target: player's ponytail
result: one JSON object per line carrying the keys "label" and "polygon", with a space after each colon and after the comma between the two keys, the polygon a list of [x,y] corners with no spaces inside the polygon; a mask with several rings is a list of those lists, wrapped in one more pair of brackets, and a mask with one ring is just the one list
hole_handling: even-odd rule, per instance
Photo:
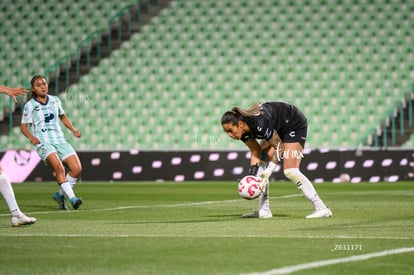
{"label": "player's ponytail", "polygon": [[239,107],[235,107],[231,110],[240,114],[244,117],[249,117],[258,115],[263,114],[262,107],[260,103],[255,103],[255,104],[250,107],[250,108],[246,110]]}
{"label": "player's ponytail", "polygon": [[258,115],[263,114],[262,107],[260,103],[256,103],[248,109],[246,110],[239,107],[235,107],[230,111],[228,111],[222,115],[221,124],[224,125],[222,124],[232,123],[233,125],[237,125],[239,121],[245,121],[245,118]]}

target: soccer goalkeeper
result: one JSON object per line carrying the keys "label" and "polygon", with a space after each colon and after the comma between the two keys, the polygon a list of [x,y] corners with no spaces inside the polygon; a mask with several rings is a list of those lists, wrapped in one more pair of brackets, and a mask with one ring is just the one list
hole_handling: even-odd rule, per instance
{"label": "soccer goalkeeper", "polygon": [[[271,218],[272,214],[269,207],[268,193],[269,189],[269,179],[276,166],[279,161],[283,160],[283,167],[284,175],[298,187],[303,192],[305,196],[313,205],[315,209],[313,213],[306,216],[306,218],[314,218],[331,217],[333,212],[326,206],[317,193],[313,185],[310,181],[299,169],[307,133],[307,120],[303,113],[295,106],[284,102],[264,102],[255,104],[247,110],[237,107],[224,113],[221,120],[221,124],[224,131],[233,139],[243,141],[249,149],[251,153],[249,174],[260,176],[263,180],[264,187],[263,188],[264,192],[260,198],[259,208],[250,213],[242,216],[248,218]],[[260,171],[259,167],[262,159],[268,161],[266,167]],[[257,139],[262,140],[261,144],[257,143]]]}

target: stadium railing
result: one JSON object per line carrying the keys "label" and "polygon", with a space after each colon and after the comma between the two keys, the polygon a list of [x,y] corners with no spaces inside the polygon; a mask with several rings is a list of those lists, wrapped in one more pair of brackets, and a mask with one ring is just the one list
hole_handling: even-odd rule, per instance
{"label": "stadium railing", "polygon": [[390,110],[386,118],[382,121],[378,127],[371,130],[367,137],[365,137],[361,143],[361,145],[365,145],[373,147],[380,147],[384,148],[396,146],[402,146],[405,141],[410,139],[413,132],[413,114],[414,88],[412,93],[407,93],[403,99],[395,104],[395,107]]}

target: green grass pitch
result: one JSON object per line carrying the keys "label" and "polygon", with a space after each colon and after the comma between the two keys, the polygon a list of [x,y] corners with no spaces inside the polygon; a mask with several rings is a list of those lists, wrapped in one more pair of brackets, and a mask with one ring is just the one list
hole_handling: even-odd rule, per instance
{"label": "green grass pitch", "polygon": [[272,182],[270,188],[273,219],[241,219],[240,215],[256,208],[258,201],[245,201],[238,196],[236,182],[189,182],[183,183],[159,182],[117,182],[113,183],[81,182],[76,185],[75,192],[85,200],[79,210],[59,211],[51,196],[57,189],[56,183],[46,182],[40,183],[29,182],[14,185],[15,193],[22,212],[37,218],[37,223],[31,226],[11,228],[9,213],[3,199],[0,203],[0,274],[252,274],[414,274],[414,182],[342,184],[324,183],[315,185],[319,194],[333,211],[333,218],[308,220],[304,217],[313,210],[311,205],[290,182]]}

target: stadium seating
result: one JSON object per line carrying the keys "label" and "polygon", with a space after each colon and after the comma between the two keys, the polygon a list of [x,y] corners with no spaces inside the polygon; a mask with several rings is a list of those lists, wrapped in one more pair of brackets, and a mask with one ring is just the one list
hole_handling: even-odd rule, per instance
{"label": "stadium seating", "polygon": [[72,119],[85,133],[81,140],[73,140],[74,146],[80,149],[218,149],[243,148],[242,144],[232,141],[222,132],[220,122],[221,114],[234,106],[248,107],[259,100],[281,100],[291,102],[303,110],[309,121],[308,147],[356,147],[373,128],[378,125],[401,98],[412,89],[414,70],[413,53],[414,21],[412,17],[414,5],[411,1],[270,1],[227,0],[215,1],[175,1],[108,58],[104,60],[77,84],[72,86],[66,96],[89,98],[88,104],[75,100],[64,107]]}
{"label": "stadium seating", "polygon": [[[0,37],[1,48],[0,55],[0,64],[1,68],[0,83],[6,85],[14,87],[27,85],[33,75],[38,74],[43,74],[47,67],[54,64],[56,60],[66,55],[74,55],[78,44],[90,33],[96,30],[106,29],[108,19],[125,6],[138,3],[136,0],[102,1],[78,1],[32,0],[29,5],[26,0],[16,0],[11,3],[7,1],[0,1],[0,13],[1,17],[0,26],[2,33]],[[0,102],[0,109],[9,104],[2,96]]]}
{"label": "stadium seating", "polygon": [[410,139],[402,145],[402,148],[414,148],[414,135],[413,133],[410,137]]}

